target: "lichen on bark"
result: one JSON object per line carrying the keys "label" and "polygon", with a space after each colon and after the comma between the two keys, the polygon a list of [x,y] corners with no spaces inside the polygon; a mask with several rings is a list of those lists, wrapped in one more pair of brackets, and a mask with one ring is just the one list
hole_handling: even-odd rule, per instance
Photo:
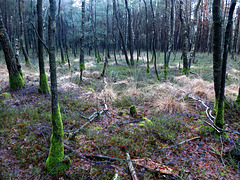
{"label": "lichen on bark", "polygon": [[48,172],[52,171],[51,172],[50,175],[56,175],[58,171],[59,173],[63,172],[64,170],[69,168],[71,163],[70,158],[68,158],[64,159],[64,155],[63,138],[63,127],[59,105],[58,105],[57,109],[54,113],[53,112],[51,117],[52,127],[52,135],[50,141],[50,149],[49,153],[45,166]]}

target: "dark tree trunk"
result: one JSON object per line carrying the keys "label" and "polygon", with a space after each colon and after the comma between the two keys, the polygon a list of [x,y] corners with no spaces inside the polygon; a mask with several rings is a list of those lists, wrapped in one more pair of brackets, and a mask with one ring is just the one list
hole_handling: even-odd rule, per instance
{"label": "dark tree trunk", "polygon": [[55,42],[56,28],[55,30],[56,23],[55,19],[56,13],[56,0],[49,0],[50,6],[50,13],[48,26],[49,52],[50,75],[51,79],[51,104],[52,112],[51,116],[52,128],[52,135],[50,141],[50,148],[47,160],[46,161],[45,166],[48,172],[52,175],[57,175],[58,172],[62,172],[70,166],[70,160],[69,158],[63,162],[62,161],[64,156],[63,135],[63,126],[61,118],[60,108],[58,102],[57,80],[56,67],[55,46]]}
{"label": "dark tree trunk", "polygon": [[20,19],[20,47],[23,53],[25,60],[26,65],[29,66],[30,66],[30,60],[27,53],[25,45],[24,36],[24,31],[23,16],[23,9],[24,11],[22,4],[23,6],[23,1],[25,0],[18,0],[19,17]]}
{"label": "dark tree trunk", "polygon": [[224,128],[224,100],[225,94],[224,96],[225,88],[226,73],[227,65],[227,61],[229,49],[230,40],[230,36],[232,31],[233,15],[234,10],[236,5],[236,0],[232,0],[231,3],[230,9],[229,11],[228,20],[225,33],[224,49],[223,54],[223,59],[222,63],[221,76],[219,96],[218,108],[215,120],[215,124],[220,128]]}
{"label": "dark tree trunk", "polygon": [[83,0],[82,3],[82,15],[81,30],[80,46],[80,63],[79,67],[80,73],[80,81],[82,81],[83,70],[85,70],[84,57],[84,32],[85,16],[85,0]]}
{"label": "dark tree trunk", "polygon": [[146,0],[143,0],[145,7],[145,21],[146,27],[144,28],[146,28],[145,32],[146,36],[145,43],[146,41],[146,46],[147,60],[147,66],[146,73],[150,73],[149,60],[149,41],[148,32],[149,34],[148,26],[149,28],[148,23],[148,16],[147,7]]}
{"label": "dark tree trunk", "polygon": [[62,31],[62,24],[60,12],[61,8],[61,0],[59,0],[58,11],[58,43],[60,48],[61,58],[61,63],[64,64],[66,62],[64,56],[63,44],[62,37],[63,36]]}
{"label": "dark tree trunk", "polygon": [[20,64],[16,61],[12,47],[10,42],[9,37],[4,26],[3,21],[1,9],[0,7],[0,41],[2,45],[3,50],[7,67],[9,74],[9,86],[11,90],[16,90],[20,89],[24,87],[24,82]]}
{"label": "dark tree trunk", "polygon": [[[41,41],[39,38],[38,43],[38,50],[39,68],[39,73],[40,71],[39,80],[39,89],[38,89],[40,93],[49,94],[50,92],[50,90],[48,84],[48,79],[46,75],[44,64],[43,50],[43,46]],[[40,38],[43,39],[43,25],[42,8],[42,0],[38,0],[37,3],[37,8],[38,26],[38,33]]]}
{"label": "dark tree trunk", "polygon": [[120,24],[118,14],[118,12],[116,8],[116,0],[113,0],[113,12],[117,22],[117,26],[119,31],[119,33],[121,40],[122,44],[125,57],[125,58],[127,65],[130,65],[128,57],[127,52],[126,46],[123,34],[122,33],[122,29],[121,31]]}
{"label": "dark tree trunk", "polygon": [[183,62],[183,66],[182,73],[187,74],[185,75],[189,74],[189,69],[187,53],[188,51],[188,36],[186,20],[185,15],[183,9],[183,2],[184,1],[180,0],[180,18],[182,26],[183,36],[183,43],[182,52]]}
{"label": "dark tree trunk", "polygon": [[127,10],[128,16],[128,38],[130,53],[130,58],[131,66],[134,66],[133,51],[134,53],[133,35],[132,24],[132,17],[130,7],[129,9],[127,0],[125,0],[125,5]]}

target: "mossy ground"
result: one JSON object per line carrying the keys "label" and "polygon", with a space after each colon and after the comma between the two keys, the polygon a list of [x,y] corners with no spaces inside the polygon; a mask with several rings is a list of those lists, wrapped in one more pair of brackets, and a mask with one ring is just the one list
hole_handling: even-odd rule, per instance
{"label": "mossy ground", "polygon": [[[175,86],[178,90],[187,85],[175,78],[181,75],[182,62],[178,53],[175,62],[170,62],[169,72],[169,82],[164,83],[163,56],[158,57],[158,66],[161,83],[156,78],[153,65],[150,65],[150,73],[146,74],[146,62],[140,57],[139,64],[137,68],[127,66],[124,60],[118,58],[119,65],[114,65],[114,59],[109,60],[109,65],[106,70],[108,95],[106,98],[108,113],[101,116],[87,126],[77,135],[75,140],[69,140],[67,144],[83,154],[94,155],[102,155],[122,159],[126,158],[127,151],[133,159],[149,158],[160,164],[161,163],[173,169],[173,174],[164,178],[179,178],[186,179],[190,176],[199,179],[236,178],[237,167],[225,159],[225,167],[216,154],[220,154],[223,146],[225,151],[232,148],[230,140],[236,138],[236,135],[232,135],[228,138],[223,137],[222,144],[218,138],[214,139],[214,132],[211,132],[204,122],[206,118],[205,109],[201,104],[189,98],[179,100],[186,102],[191,111],[168,114],[157,111],[153,103],[163,93],[171,98],[178,96],[177,90],[171,88]],[[23,75],[28,77],[25,88],[18,91],[10,92],[7,87],[1,90],[1,94],[7,91],[12,96],[2,101],[0,115],[0,128],[2,152],[0,156],[6,160],[0,167],[3,173],[2,177],[6,179],[15,178],[20,176],[24,179],[34,178],[43,179],[47,174],[45,163],[49,153],[50,141],[55,141],[51,137],[51,100],[49,96],[38,93],[38,82],[39,74],[35,72],[39,68],[33,63],[31,69],[23,67]],[[59,105],[64,132],[63,140],[67,139],[69,133],[80,127],[88,120],[86,118],[98,109],[103,109],[102,102],[98,99],[104,87],[103,80],[97,79],[97,72],[101,72],[103,62],[97,63],[95,57],[86,56],[85,62],[86,68],[83,75],[84,80],[80,87],[74,77],[79,75],[79,60],[70,56],[73,73],[69,72],[68,65],[59,64],[58,68],[59,98]],[[99,163],[91,163],[87,160],[82,159],[75,155],[71,155],[71,168],[56,176],[73,179],[84,178],[97,179],[100,175],[102,179],[112,179],[116,165],[119,169],[119,176],[126,179],[130,179],[124,160],[117,161],[115,166],[95,159]],[[206,54],[196,54],[199,63],[192,65],[191,71],[199,75],[207,86],[212,82],[211,57]],[[231,105],[226,105],[225,122],[233,129],[239,129],[239,114]],[[163,179],[164,175],[145,170],[134,164],[139,178],[152,179]],[[228,85],[238,83],[235,77],[238,73],[230,69],[235,67],[234,62],[230,62],[229,80]],[[135,103],[137,110],[137,116],[131,117],[128,109]],[[237,93],[227,93],[228,102],[233,102],[236,98]],[[204,101],[213,108],[214,98],[205,97]],[[193,81],[198,77],[189,74],[189,77],[181,76],[182,79]],[[200,136],[200,138],[180,145],[175,145],[185,140]],[[183,90],[194,93],[193,87]],[[68,155],[72,153],[65,148],[64,155]],[[47,178],[52,179],[49,174]],[[14,173],[17,169],[18,174]]]}

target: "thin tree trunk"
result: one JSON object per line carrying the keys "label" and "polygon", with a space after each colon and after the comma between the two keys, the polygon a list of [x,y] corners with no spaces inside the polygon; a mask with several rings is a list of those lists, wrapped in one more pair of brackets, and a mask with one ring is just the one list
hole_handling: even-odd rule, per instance
{"label": "thin tree trunk", "polygon": [[59,0],[58,9],[58,43],[60,48],[61,58],[61,63],[64,64],[66,62],[64,56],[63,48],[62,35],[62,24],[60,12],[61,8],[61,0]]}
{"label": "thin tree trunk", "polygon": [[194,32],[193,37],[194,35],[193,40],[193,42],[190,53],[189,64],[189,68],[191,67],[191,63],[195,61],[196,44],[197,40],[197,17],[198,11],[201,1],[202,0],[198,0],[198,1],[194,9],[194,15],[193,26]]}
{"label": "thin tree trunk", "polygon": [[83,75],[83,70],[85,70],[84,57],[84,32],[85,16],[85,0],[83,0],[82,3],[82,16],[81,31],[80,46],[80,63],[79,67],[80,71],[80,81],[84,80],[83,79],[82,77]]}
{"label": "thin tree trunk", "polygon": [[20,19],[20,47],[23,53],[25,60],[26,65],[29,66],[30,66],[30,60],[27,53],[24,40],[24,31],[23,16],[23,9],[24,11],[22,4],[23,6],[23,1],[25,0],[18,0],[19,17]]}
{"label": "thin tree trunk", "polygon": [[[40,71],[39,80],[39,86],[38,90],[40,93],[49,94],[50,92],[49,86],[48,83],[48,79],[46,75],[44,64],[43,50],[43,46],[41,41],[39,38],[38,43],[38,50],[39,68],[39,73]],[[40,38],[43,39],[43,25],[42,8],[42,0],[37,0],[37,8],[38,26],[38,33]]]}
{"label": "thin tree trunk", "polygon": [[48,26],[49,52],[50,78],[51,76],[51,104],[52,112],[51,116],[52,128],[52,133],[50,141],[50,148],[47,160],[46,159],[45,167],[50,174],[53,175],[57,175],[58,172],[62,172],[70,166],[70,159],[68,158],[63,161],[64,156],[63,135],[63,125],[62,123],[60,109],[58,101],[57,80],[56,68],[55,45],[55,31],[56,31],[55,27],[56,23],[55,19],[56,11],[56,0],[49,0],[50,6],[50,13]]}
{"label": "thin tree trunk", "polygon": [[146,73],[150,73],[149,58],[149,51],[148,53],[149,47],[149,39],[148,35],[149,31],[148,33],[148,26],[149,28],[148,23],[148,16],[147,7],[146,0],[143,0],[145,7],[145,17],[146,31],[145,30],[146,37],[145,42],[146,40],[146,46],[147,60],[147,64]]}

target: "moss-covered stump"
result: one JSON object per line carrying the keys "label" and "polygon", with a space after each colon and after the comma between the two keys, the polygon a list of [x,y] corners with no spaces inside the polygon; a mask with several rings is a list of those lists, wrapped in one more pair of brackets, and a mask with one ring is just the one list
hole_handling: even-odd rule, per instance
{"label": "moss-covered stump", "polygon": [[20,72],[15,75],[9,75],[9,86],[11,90],[18,90],[24,87],[25,84],[22,76]]}
{"label": "moss-covered stump", "polygon": [[46,74],[47,73],[44,73],[40,74],[40,79],[38,91],[40,93],[46,94],[50,94],[50,88],[49,90],[48,80]]}
{"label": "moss-covered stump", "polygon": [[135,105],[131,105],[129,109],[129,113],[132,117],[136,115],[137,111]]}
{"label": "moss-covered stump", "polygon": [[59,105],[55,113],[53,113],[51,118],[52,124],[52,135],[50,141],[50,149],[48,157],[46,161],[45,167],[48,172],[50,172],[50,175],[56,175],[58,171],[59,172],[62,173],[64,170],[69,168],[71,163],[70,159],[68,158],[64,159],[64,155],[63,136],[63,126],[61,118],[60,110]]}

